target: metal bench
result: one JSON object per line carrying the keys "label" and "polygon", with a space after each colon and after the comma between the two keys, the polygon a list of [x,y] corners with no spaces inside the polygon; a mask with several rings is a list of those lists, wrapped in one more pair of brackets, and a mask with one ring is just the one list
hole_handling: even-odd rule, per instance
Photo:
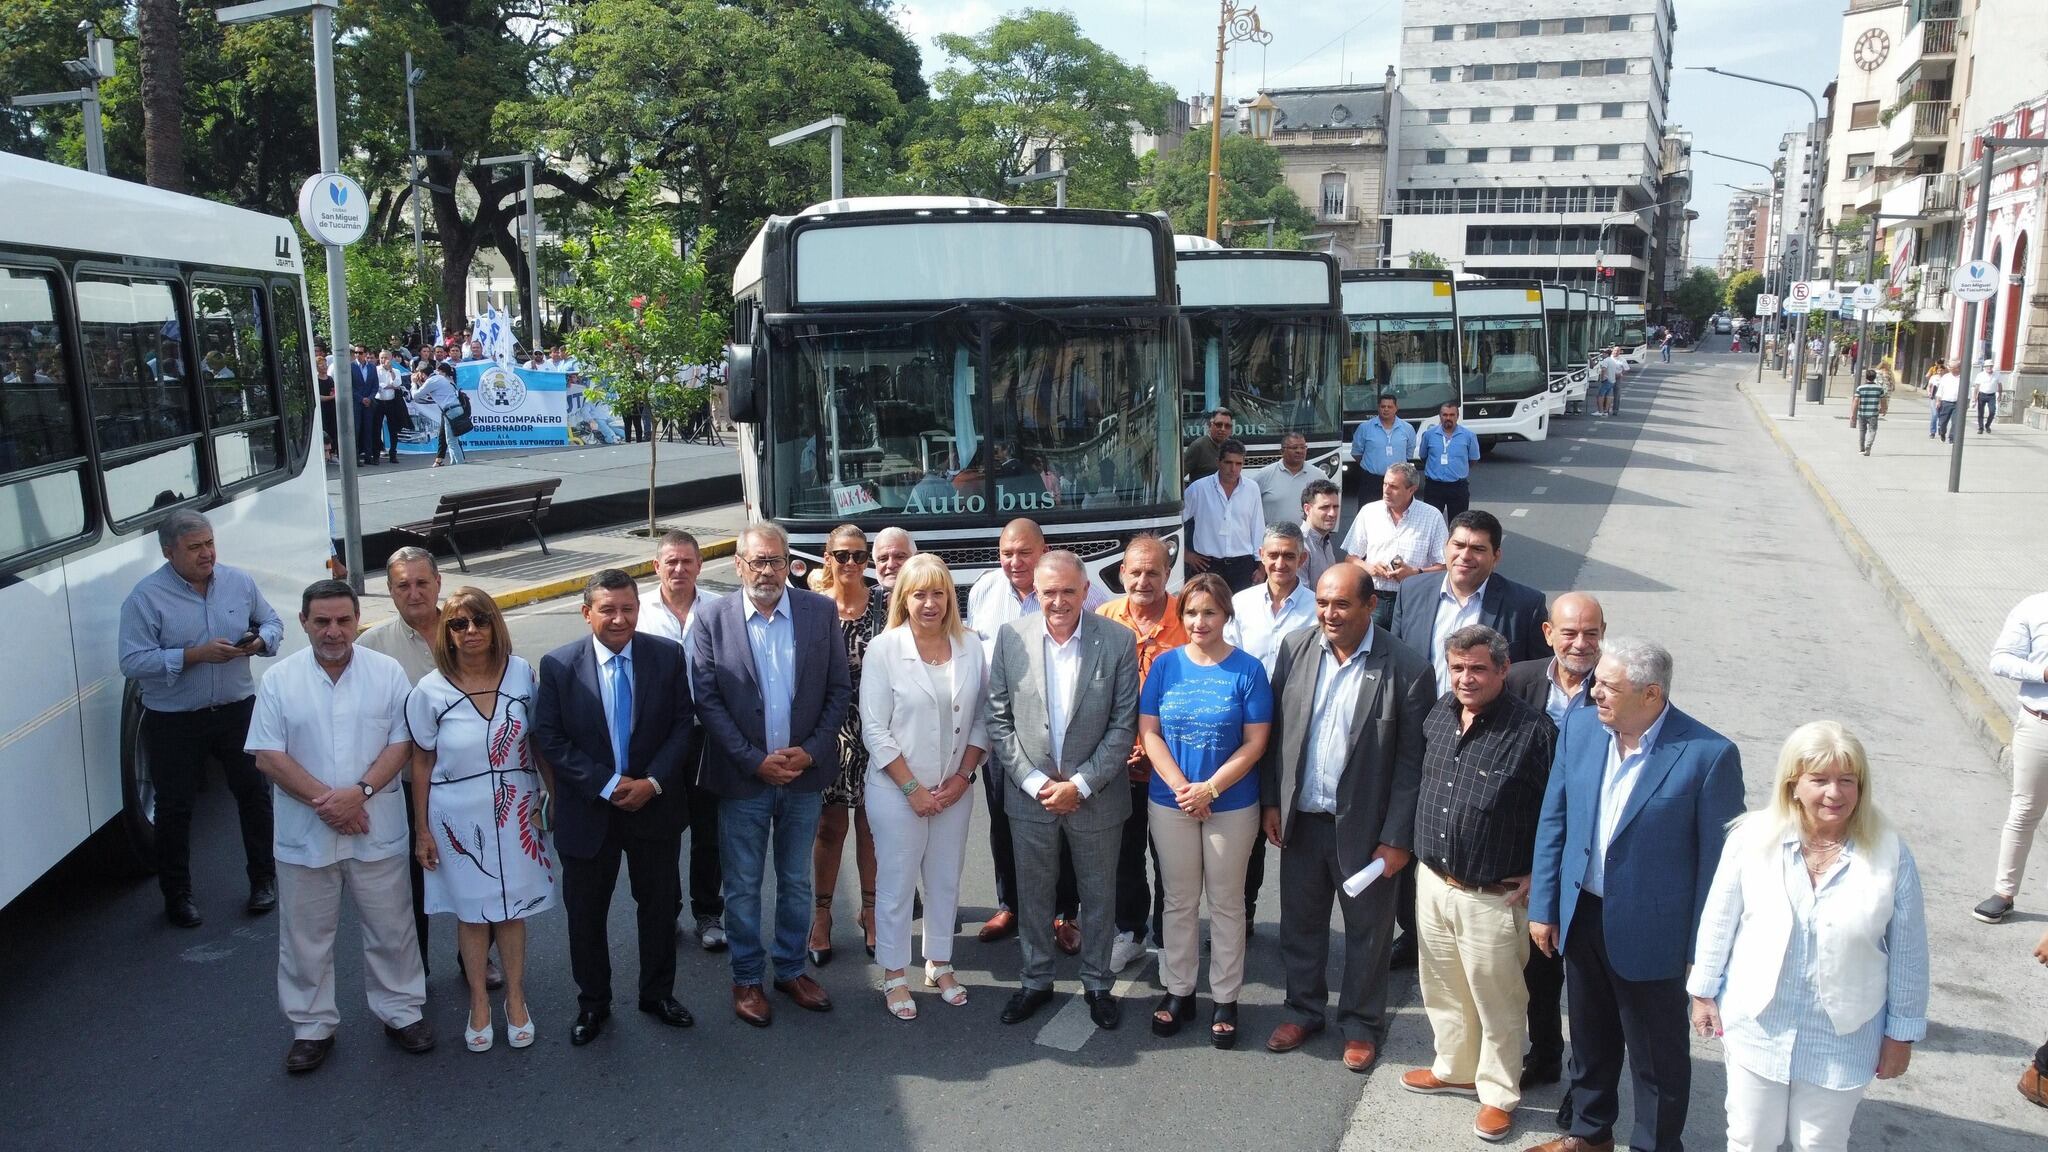
{"label": "metal bench", "polygon": [[441,495],[432,519],[394,526],[392,530],[424,539],[430,549],[435,538],[444,538],[454,553],[461,571],[468,572],[466,560],[456,539],[457,533],[494,524],[508,526],[505,536],[509,538],[511,525],[524,524],[532,533],[544,555],[548,553],[547,542],[539,526],[561,481],[558,476],[533,481]]}

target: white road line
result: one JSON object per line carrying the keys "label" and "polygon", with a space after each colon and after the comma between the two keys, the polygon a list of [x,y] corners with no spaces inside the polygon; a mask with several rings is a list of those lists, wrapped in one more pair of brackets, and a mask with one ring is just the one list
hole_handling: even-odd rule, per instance
{"label": "white road line", "polygon": [[[1068,1052],[1078,1052],[1097,1030],[1091,1018],[1085,998],[1075,995],[1041,1028],[1034,1043]],[[1130,1025],[1133,1006],[1129,1001],[1138,980],[1156,958],[1156,953],[1148,951],[1146,959],[1126,970],[1132,974],[1114,984],[1112,992],[1122,1003],[1125,1024]]]}
{"label": "white road line", "polygon": [[1559,468],[1550,468],[1545,470],[1552,475],[1560,475],[1563,473],[1563,469]]}
{"label": "white road line", "polygon": [[1543,495],[1547,493],[1547,486],[1537,486],[1532,489],[1532,495]]}
{"label": "white road line", "polygon": [[1511,513],[1511,518],[1518,518],[1528,516],[1528,508],[1516,508]]}

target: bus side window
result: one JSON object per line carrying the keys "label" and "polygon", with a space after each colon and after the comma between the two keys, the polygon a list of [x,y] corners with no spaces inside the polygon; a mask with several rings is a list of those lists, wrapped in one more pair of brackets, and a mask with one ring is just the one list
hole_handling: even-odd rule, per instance
{"label": "bus side window", "polygon": [[283,469],[286,463],[276,385],[266,351],[263,312],[268,300],[261,285],[195,281],[192,294],[193,312],[198,329],[201,360],[200,374],[219,487],[224,488]]}
{"label": "bus side window", "polygon": [[276,282],[271,291],[271,317],[285,420],[285,429],[290,452],[290,470],[295,475],[304,467],[309,451],[314,407],[312,373],[308,356],[300,289],[296,283]]}
{"label": "bus side window", "polygon": [[91,525],[85,490],[85,451],[77,420],[76,381],[66,363],[63,334],[56,308],[56,285],[50,273],[0,267],[0,567],[10,571],[28,556],[87,536]]}
{"label": "bus side window", "polygon": [[155,513],[203,496],[207,490],[200,465],[199,425],[182,338],[184,319],[177,304],[183,288],[172,281],[88,272],[77,279],[75,287],[85,377],[109,518],[118,527],[126,527]]}

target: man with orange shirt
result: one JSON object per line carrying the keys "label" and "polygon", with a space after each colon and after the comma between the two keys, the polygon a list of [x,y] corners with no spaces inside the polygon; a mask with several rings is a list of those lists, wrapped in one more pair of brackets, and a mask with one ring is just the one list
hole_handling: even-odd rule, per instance
{"label": "man with orange shirt", "polygon": [[[1126,594],[1097,608],[1098,613],[1130,629],[1137,637],[1137,660],[1141,690],[1152,663],[1160,654],[1189,642],[1180,614],[1179,597],[1165,592],[1172,560],[1159,538],[1141,534],[1128,543],[1119,573]],[[1128,764],[1133,803],[1122,830],[1116,894],[1117,935],[1112,946],[1110,969],[1118,971],[1145,955],[1148,920],[1155,930],[1160,921],[1158,886],[1147,887],[1146,856],[1149,841],[1146,812],[1151,768],[1140,745],[1134,745]]]}

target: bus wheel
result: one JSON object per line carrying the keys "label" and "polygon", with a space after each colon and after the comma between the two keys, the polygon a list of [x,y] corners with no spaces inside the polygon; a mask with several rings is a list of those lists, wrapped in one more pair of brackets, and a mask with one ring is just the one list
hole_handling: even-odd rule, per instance
{"label": "bus wheel", "polygon": [[144,710],[137,690],[129,684],[124,695],[121,729],[121,777],[123,804],[121,811],[106,830],[109,848],[107,855],[111,866],[128,874],[143,875],[153,873],[157,866],[155,815],[155,790],[145,745],[141,737],[141,723]]}

